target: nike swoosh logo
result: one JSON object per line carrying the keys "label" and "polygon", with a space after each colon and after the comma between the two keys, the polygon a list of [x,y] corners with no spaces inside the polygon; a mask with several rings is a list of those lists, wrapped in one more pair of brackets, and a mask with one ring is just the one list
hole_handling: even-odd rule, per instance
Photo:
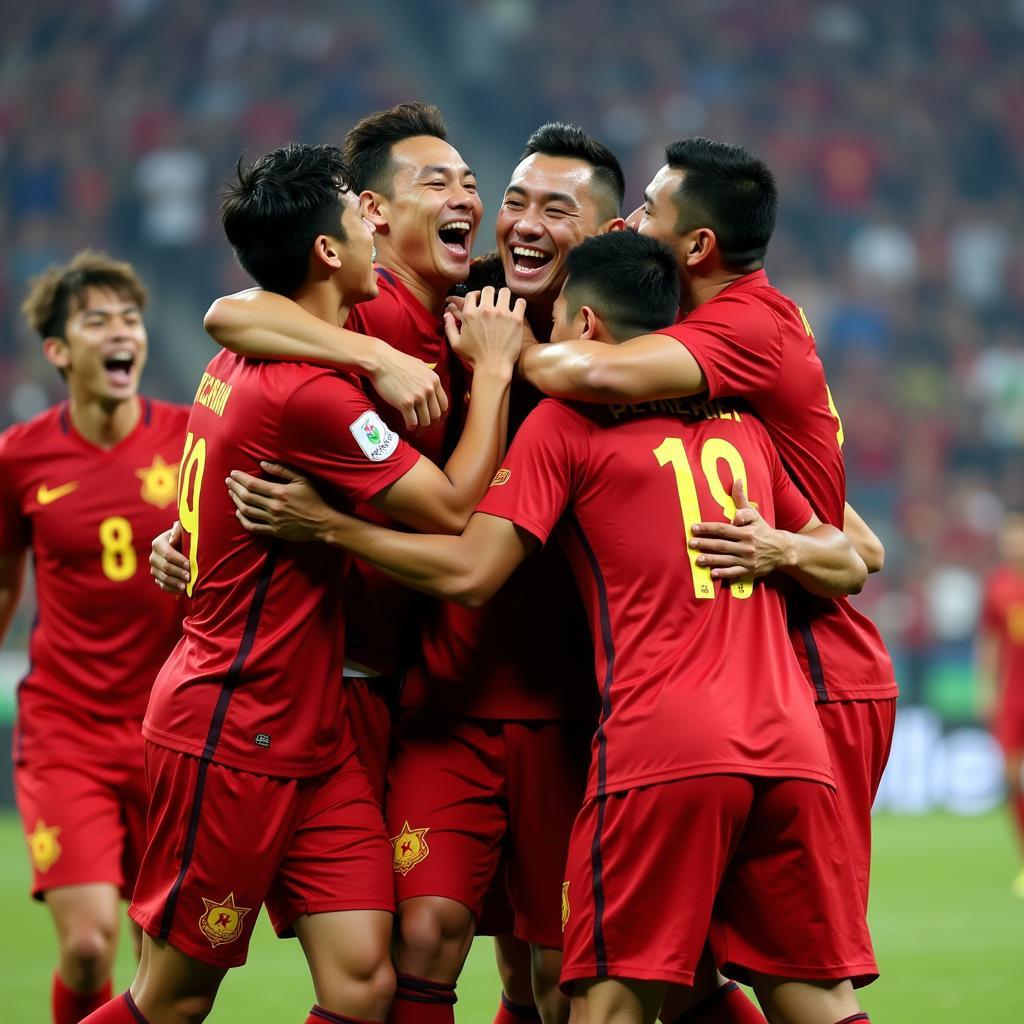
{"label": "nike swoosh logo", "polygon": [[78,482],[71,482],[51,489],[44,484],[39,487],[36,496],[38,503],[45,506],[54,502],[76,490],[78,486]]}

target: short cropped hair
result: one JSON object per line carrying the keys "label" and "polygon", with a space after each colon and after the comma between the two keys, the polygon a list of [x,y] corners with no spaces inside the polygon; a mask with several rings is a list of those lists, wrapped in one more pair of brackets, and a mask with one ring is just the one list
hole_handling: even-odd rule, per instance
{"label": "short cropped hair", "polygon": [[566,315],[573,319],[584,305],[593,308],[617,342],[655,331],[673,324],[677,316],[680,299],[678,266],[673,251],[661,241],[630,231],[617,231],[591,237],[569,251],[566,258],[567,276],[565,287]]}
{"label": "short cropped hair", "polygon": [[440,110],[436,106],[418,102],[397,104],[388,110],[376,112],[360,120],[347,134],[344,141],[344,155],[352,170],[354,189],[358,194],[369,189],[392,198],[392,182],[396,167],[391,155],[393,145],[408,138],[420,136],[432,136],[447,142],[448,130]]}
{"label": "short cropped hair", "polygon": [[731,269],[746,270],[758,269],[762,263],[775,226],[778,197],[776,181],[768,166],[741,147],[701,138],[689,138],[669,145],[666,149],[666,159],[669,167],[684,171],[683,181],[675,197],[678,212],[676,230],[681,235],[698,227],[707,227],[714,231],[723,263]]}
{"label": "short cropped hair", "polygon": [[290,143],[257,159],[248,169],[238,162],[237,179],[222,190],[221,223],[241,265],[263,289],[290,296],[303,284],[308,276],[310,249],[317,236],[326,234],[344,243],[347,239],[341,220],[344,212],[344,193],[351,191],[351,174],[340,150],[334,146]]}
{"label": "short cropped hair", "polygon": [[609,148],[592,137],[579,127],[560,122],[551,122],[541,126],[530,136],[520,160],[535,154],[576,159],[589,164],[593,169],[593,181],[599,192],[598,200],[603,221],[620,215],[625,189],[624,176],[619,161]]}
{"label": "short cropped hair", "polygon": [[86,289],[93,288],[109,290],[142,309],[146,306],[147,292],[131,264],[116,260],[103,253],[87,249],[75,255],[68,264],[54,265],[30,281],[28,294],[22,304],[22,312],[29,326],[44,339],[50,337],[65,338],[67,320],[84,305]]}

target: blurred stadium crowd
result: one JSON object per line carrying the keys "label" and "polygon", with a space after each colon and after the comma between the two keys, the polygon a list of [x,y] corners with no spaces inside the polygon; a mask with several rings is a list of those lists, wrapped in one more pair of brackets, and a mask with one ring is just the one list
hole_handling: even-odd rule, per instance
{"label": "blurred stadium crowd", "polygon": [[878,0],[815,2],[811,0],[565,1],[554,5],[532,0],[383,0],[369,7],[330,0],[194,0],[186,5],[160,0],[39,0],[5,7],[0,80],[0,226],[6,241],[0,260],[0,426],[32,414],[61,392],[17,314],[27,278],[88,244],[136,262],[153,291],[149,393],[185,399],[205,357],[199,318],[213,296],[248,285],[218,235],[215,189],[243,150],[254,155],[287,140],[338,141],[357,116],[411,97],[437,102],[448,116],[453,141],[479,170],[491,214],[508,170],[530,130],[552,118],[577,122],[612,146],[624,162],[632,206],[661,162],[665,141],[696,133],[743,144],[768,161],[780,180],[783,209],[767,265],[774,283],[802,303],[813,326],[844,424],[850,498],[886,541],[889,562],[861,599],[888,637],[906,693],[958,718],[969,714],[969,646],[977,616],[980,576],[994,559],[994,533],[1003,507],[1024,501],[1024,117],[1024,0]]}

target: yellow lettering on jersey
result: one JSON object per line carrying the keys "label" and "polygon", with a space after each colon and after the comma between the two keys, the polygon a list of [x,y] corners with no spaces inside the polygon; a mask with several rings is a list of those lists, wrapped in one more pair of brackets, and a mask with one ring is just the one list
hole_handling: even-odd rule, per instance
{"label": "yellow lettering on jersey", "polygon": [[232,389],[230,385],[208,373],[204,372],[194,399],[195,403],[208,408],[218,416],[222,416]]}

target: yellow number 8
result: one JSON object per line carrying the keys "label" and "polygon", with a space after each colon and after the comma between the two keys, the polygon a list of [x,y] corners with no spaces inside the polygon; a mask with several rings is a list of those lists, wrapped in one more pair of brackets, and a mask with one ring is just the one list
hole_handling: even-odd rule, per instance
{"label": "yellow number 8", "polygon": [[133,544],[133,534],[129,521],[122,516],[111,516],[101,522],[99,528],[99,537],[102,547],[101,565],[105,576],[113,582],[122,582],[131,579],[137,571],[137,557]]}

